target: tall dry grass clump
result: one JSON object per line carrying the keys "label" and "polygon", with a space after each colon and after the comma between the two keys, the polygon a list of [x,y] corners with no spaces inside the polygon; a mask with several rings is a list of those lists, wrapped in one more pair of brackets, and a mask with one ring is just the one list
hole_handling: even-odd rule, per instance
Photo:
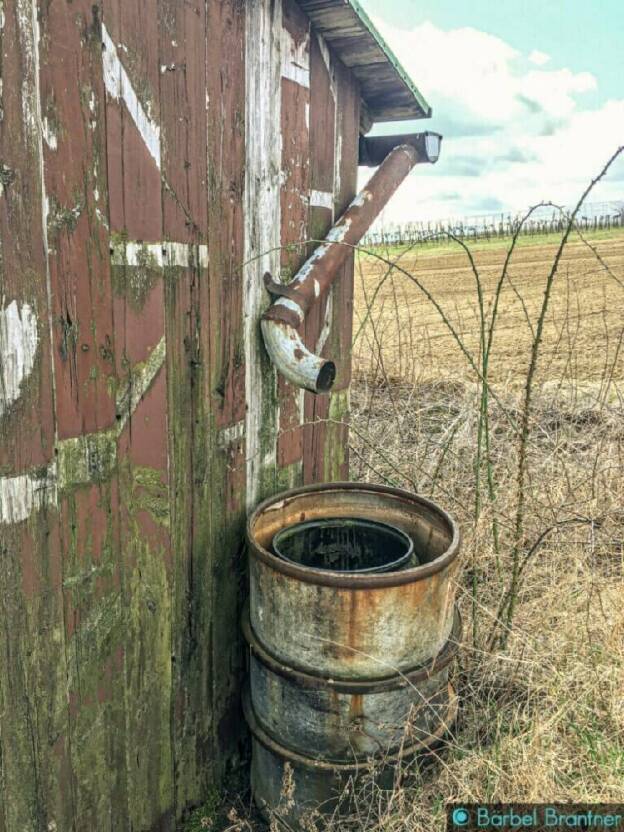
{"label": "tall dry grass clump", "polygon": [[353,478],[410,488],[435,499],[455,514],[463,530],[463,572],[456,587],[467,630],[456,678],[462,706],[446,747],[425,769],[406,779],[387,802],[362,797],[352,829],[425,831],[444,828],[444,804],[449,801],[624,801],[624,349],[624,234],[614,233],[600,240],[586,239],[575,227],[574,213],[560,238],[538,246],[518,245],[520,225],[507,250],[495,244],[473,251],[460,240],[420,253],[417,249],[359,254],[352,398],[351,454]]}

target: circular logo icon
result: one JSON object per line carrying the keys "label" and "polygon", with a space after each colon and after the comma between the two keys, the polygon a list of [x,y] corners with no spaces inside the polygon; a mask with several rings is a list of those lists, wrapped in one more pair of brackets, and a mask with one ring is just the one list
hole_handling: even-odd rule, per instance
{"label": "circular logo icon", "polygon": [[455,808],[452,814],[452,819],[454,824],[459,826],[463,826],[467,824],[469,820],[469,814],[467,810],[463,808]]}

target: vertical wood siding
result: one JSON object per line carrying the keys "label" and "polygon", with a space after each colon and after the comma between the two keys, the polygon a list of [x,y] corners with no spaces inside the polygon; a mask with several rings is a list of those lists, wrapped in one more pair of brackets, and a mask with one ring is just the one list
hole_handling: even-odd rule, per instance
{"label": "vertical wood siding", "polygon": [[[309,132],[310,102],[310,23],[293,0],[284,0],[282,27],[281,134],[281,194],[280,275],[273,278],[288,283],[306,259],[306,243],[308,237],[310,149]],[[303,421],[303,391],[278,376],[279,418],[277,452],[277,463],[281,471],[280,482],[286,489],[302,483],[303,438],[301,425]]]}
{"label": "vertical wood siding", "polygon": [[208,303],[206,299],[207,269],[201,267],[198,247],[209,243],[208,206],[206,55],[208,23],[204,4],[185,4],[167,0],[160,5],[160,64],[163,239],[185,244],[195,253],[185,266],[165,268],[165,306],[170,444],[171,533],[173,570],[173,583],[171,616],[172,684],[171,738],[174,763],[173,782],[175,804],[180,807],[197,801],[213,773],[212,716],[209,692],[211,680],[210,631],[212,581],[208,553],[210,522],[206,497],[206,484],[209,477],[209,406],[206,382],[207,348],[203,330],[209,326]]}
{"label": "vertical wood siding", "polygon": [[310,251],[309,238],[321,238],[355,192],[359,98],[356,83],[315,34],[295,0],[224,0],[182,4],[176,0],[74,0],[70,3],[18,0],[0,4],[0,234],[0,649],[0,830],[167,830],[240,762],[245,734],[239,706],[244,657],[238,626],[245,589],[244,519],[248,508],[283,486],[346,475],[350,335],[351,269],[347,267],[329,297],[313,309],[306,324],[306,344],[338,359],[341,372],[331,397],[305,395],[278,377],[263,348],[258,320],[270,301],[263,284],[264,272],[289,280]]}
{"label": "vertical wood siding", "polygon": [[[351,376],[350,356],[352,335],[354,259],[353,253],[343,267],[332,288],[331,323],[324,349],[328,356],[345,356],[345,360],[339,360],[336,381],[327,399],[327,431],[325,437],[312,445],[317,448],[316,481],[348,480],[348,443],[349,387]],[[345,210],[357,192],[357,162],[360,113],[359,109],[360,99],[358,90],[348,70],[340,61],[335,60],[336,126],[334,197],[334,213],[337,217]]]}
{"label": "vertical wood siding", "polygon": [[[171,657],[171,573],[168,504],[167,414],[165,377],[158,371],[148,384],[140,384],[141,370],[156,350],[164,334],[163,272],[143,247],[132,257],[133,247],[162,241],[161,148],[163,118],[160,103],[158,3],[154,0],[139,4],[104,1],[102,12],[103,65],[105,76],[105,114],[111,237],[115,252],[113,269],[115,350],[117,377],[117,415],[121,429],[116,441],[119,502],[122,628],[119,644],[123,667],[126,817],[134,829],[151,828],[172,806],[172,757],[170,737]],[[133,394],[137,387],[144,387],[138,400]]]}
{"label": "vertical wood siding", "polygon": [[[43,214],[44,184],[41,174],[42,139],[39,82],[39,35],[30,0],[3,5],[0,44],[2,87],[0,103],[0,229],[2,244],[0,266],[0,608],[0,715],[1,764],[0,830],[44,828],[49,815],[69,820],[72,814],[69,786],[68,712],[66,700],[66,671],[58,514],[48,510],[48,503],[56,503],[56,486],[49,474],[53,467],[55,430],[49,323],[49,298],[46,253],[46,227]],[[32,522],[23,522],[33,514]]]}
{"label": "vertical wood siding", "polygon": [[279,423],[276,372],[264,349],[258,321],[270,302],[263,284],[264,273],[278,274],[280,267],[281,214],[280,193],[281,167],[281,89],[282,5],[274,0],[256,0],[246,6],[245,60],[246,88],[245,130],[246,136],[244,216],[245,220],[244,255],[244,311],[245,377],[246,412],[245,425],[246,449],[246,505],[249,510],[262,497],[275,491],[277,478],[276,461],[277,427]]}
{"label": "vertical wood siding", "polygon": [[[355,195],[357,187],[357,144],[359,133],[359,98],[357,86],[342,63],[331,55],[322,38],[315,35],[312,39],[311,60],[310,149],[311,182],[310,237],[314,240],[322,240],[334,221],[345,209]],[[348,479],[348,436],[350,365],[353,283],[353,258],[351,256],[327,296],[310,309],[306,320],[305,341],[308,348],[325,356],[337,358],[337,379],[328,397],[305,393],[304,483]],[[323,197],[326,193],[331,195],[330,208]]]}
{"label": "vertical wood siding", "polygon": [[[202,369],[210,415],[206,423],[210,431],[208,443],[210,462],[203,488],[204,502],[199,511],[210,515],[209,537],[199,543],[196,554],[207,564],[206,577],[213,581],[206,611],[210,621],[209,654],[214,782],[221,782],[227,766],[239,761],[239,743],[244,731],[240,716],[240,682],[243,672],[243,654],[239,623],[245,593],[244,574],[245,553],[243,543],[245,515],[246,454],[244,428],[246,414],[243,270],[244,248],[245,124],[245,0],[224,0],[220,3],[209,3],[207,54],[208,194],[210,257],[208,285],[204,285],[207,316],[202,334],[209,362]],[[196,591],[202,592],[201,582]]]}

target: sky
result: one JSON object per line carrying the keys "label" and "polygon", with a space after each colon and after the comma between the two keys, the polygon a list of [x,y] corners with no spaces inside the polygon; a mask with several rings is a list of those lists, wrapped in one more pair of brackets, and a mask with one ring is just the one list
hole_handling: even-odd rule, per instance
{"label": "sky", "polygon": [[[520,211],[545,199],[568,207],[575,203],[584,189],[624,139],[624,3],[620,0],[445,0],[359,0],[433,109],[432,119],[376,126],[370,134],[433,130],[443,134],[442,155],[436,165],[418,165],[384,211],[383,223]],[[624,200],[624,162],[622,158],[588,198],[593,202]]]}

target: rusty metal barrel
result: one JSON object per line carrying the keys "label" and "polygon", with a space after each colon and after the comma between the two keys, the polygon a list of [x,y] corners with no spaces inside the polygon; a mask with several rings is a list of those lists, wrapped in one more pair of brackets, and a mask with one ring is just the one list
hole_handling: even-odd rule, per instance
{"label": "rusty metal barrel", "polygon": [[[250,602],[243,618],[243,631],[249,647],[249,689],[244,701],[253,741],[252,786],[257,804],[269,813],[278,806],[286,774],[295,790],[287,810],[287,822],[296,827],[301,815],[311,809],[334,811],[342,786],[360,772],[376,770],[380,778],[390,777],[399,761],[413,757],[438,742],[454,719],[457,698],[449,682],[449,669],[461,637],[461,624],[454,602],[454,575],[458,565],[459,532],[452,518],[432,501],[406,491],[363,483],[333,483],[291,490],[264,501],[248,518],[247,533],[250,555]],[[347,548],[348,557],[339,553],[332,540]]]}

